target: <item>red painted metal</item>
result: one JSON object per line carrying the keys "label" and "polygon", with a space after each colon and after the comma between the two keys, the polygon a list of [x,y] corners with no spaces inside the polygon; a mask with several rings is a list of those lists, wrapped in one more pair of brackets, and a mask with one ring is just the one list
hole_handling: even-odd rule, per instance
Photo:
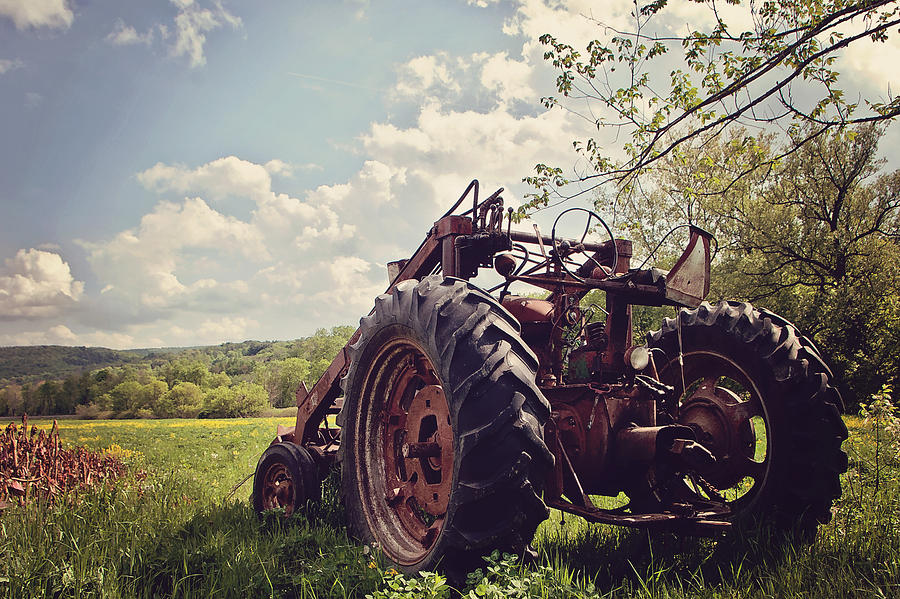
{"label": "red painted metal", "polygon": [[[506,282],[500,301],[522,325],[522,337],[539,357],[537,381],[552,407],[551,417],[545,428],[545,441],[556,458],[556,467],[544,483],[544,499],[548,505],[582,516],[591,521],[639,527],[654,526],[708,533],[727,527],[728,506],[671,506],[666,513],[643,513],[632,506],[607,511],[594,505],[591,495],[615,495],[634,489],[638,479],[659,459],[681,460],[680,451],[704,457],[690,427],[657,426],[656,413],[662,386],[651,357],[642,382],[625,359],[632,348],[632,304],[696,306],[709,291],[710,235],[693,226],[687,247],[670,272],[631,268],[632,242],[616,238],[600,243],[556,239],[534,232],[513,230],[509,213],[504,231],[502,189],[479,204],[477,182],[473,181],[451,210],[434,225],[416,252],[407,260],[391,262],[389,292],[400,282],[440,272],[445,276],[468,278],[481,267],[493,265]],[[376,461],[383,460],[375,475],[384,477],[387,503],[400,526],[401,546],[428,553],[442,526],[452,488],[453,436],[447,403],[440,382],[423,351],[408,339],[389,344],[378,351],[402,354],[404,367],[390,375],[391,382],[383,400],[383,434]],[[328,427],[327,415],[340,407],[340,380],[347,372],[349,356],[345,347],[311,390],[298,390],[296,427],[278,430],[278,439],[306,445],[325,465],[333,459],[340,441],[339,432]],[[748,437],[746,422],[755,412],[710,381],[704,381],[683,405],[689,419],[711,429],[714,444],[725,445]],[[591,290],[605,291],[606,322],[587,323],[578,302]],[[505,295],[510,282],[527,283],[550,292],[546,300]],[[512,245],[532,246],[530,263],[517,267]],[[727,472],[747,466],[741,459],[716,471],[715,482],[728,482]],[[451,214],[472,194],[472,207],[461,214]],[[578,253],[587,259],[581,264],[570,262]]]}
{"label": "red painted metal", "polygon": [[386,497],[363,497],[368,505],[385,501],[396,522],[390,529],[404,548],[405,559],[417,560],[428,553],[442,528],[449,503],[453,477],[454,443],[448,403],[434,367],[422,348],[410,339],[396,339],[384,345],[373,359],[369,379],[374,383],[363,392],[379,394],[369,399],[381,408],[380,447],[368,447],[366,456],[362,457],[369,469],[370,484],[363,485],[364,493],[373,489],[385,489]]}
{"label": "red painted metal", "polygon": [[278,463],[272,465],[264,474],[262,493],[263,505],[265,509],[283,508],[285,517],[289,517],[293,513],[294,505],[294,481],[286,463]]}

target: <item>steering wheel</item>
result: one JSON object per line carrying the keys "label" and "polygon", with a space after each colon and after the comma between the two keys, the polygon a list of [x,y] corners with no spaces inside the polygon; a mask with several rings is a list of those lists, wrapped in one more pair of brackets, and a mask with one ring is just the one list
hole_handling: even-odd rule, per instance
{"label": "steering wheel", "polygon": [[[613,253],[613,271],[618,262],[618,249],[611,229],[601,217],[593,211],[579,207],[574,207],[565,210],[558,215],[554,222],[551,234],[551,240],[554,251],[564,272],[579,282],[585,281],[569,269],[567,263],[574,265],[579,263],[570,258],[576,254],[584,254],[588,261],[592,262],[603,271],[609,269],[598,262],[584,247],[584,241],[591,228],[591,224],[594,218],[604,227],[612,243]],[[584,231],[578,243],[574,247],[566,240],[558,241],[556,237],[556,226],[561,219],[566,213],[577,211],[588,213]]]}

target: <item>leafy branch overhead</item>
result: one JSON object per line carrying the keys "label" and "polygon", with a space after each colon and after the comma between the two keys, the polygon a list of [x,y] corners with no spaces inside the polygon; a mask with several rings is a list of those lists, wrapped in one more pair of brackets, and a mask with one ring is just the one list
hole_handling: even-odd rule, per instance
{"label": "leafy branch overhead", "polygon": [[[733,124],[759,128],[782,127],[798,147],[835,127],[892,119],[900,113],[900,98],[872,99],[845,93],[834,61],[852,44],[883,43],[900,25],[900,7],[895,0],[771,0],[763,2],[692,0],[708,9],[710,26],[672,35],[672,8],[666,0],[634,4],[632,31],[623,31],[593,19],[606,36],[589,42],[583,51],[546,33],[539,40],[547,47],[544,56],[559,72],[556,83],[558,95],[542,98],[546,108],[560,107],[586,120],[599,134],[573,143],[575,148],[589,167],[569,178],[560,167],[540,164],[526,181],[536,188],[526,209],[547,205],[552,197],[574,197],[611,182],[627,188],[639,174],[692,138],[717,134]],[[615,148],[598,137],[600,132],[611,129],[617,134]],[[561,189],[573,182],[581,184],[577,193]]]}

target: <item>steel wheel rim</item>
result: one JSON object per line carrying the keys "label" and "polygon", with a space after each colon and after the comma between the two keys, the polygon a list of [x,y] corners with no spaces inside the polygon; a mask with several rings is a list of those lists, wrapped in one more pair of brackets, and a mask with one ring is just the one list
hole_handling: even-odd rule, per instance
{"label": "steel wheel rim", "polygon": [[[703,477],[714,485],[734,512],[745,509],[754,503],[767,481],[771,468],[774,453],[771,420],[760,390],[742,367],[729,357],[717,352],[708,350],[684,353],[684,383],[687,387],[687,393],[682,388],[681,374],[677,362],[670,363],[667,368],[668,380],[673,381],[679,397],[678,423],[692,426],[697,432],[698,440],[717,456],[717,464]],[[764,456],[760,457],[754,419],[761,420],[765,437]],[[747,486],[747,478],[752,479],[752,484]]]}
{"label": "steel wheel rim", "polygon": [[453,475],[453,434],[448,404],[436,369],[421,345],[408,337],[393,338],[381,347],[371,362],[360,390],[360,473],[359,488],[368,524],[382,550],[399,565],[411,565],[421,561],[434,547],[446,520]]}
{"label": "steel wheel rim", "polygon": [[270,510],[284,508],[286,517],[293,513],[295,492],[293,478],[287,465],[281,462],[274,463],[266,470],[263,482],[262,494],[264,510]]}

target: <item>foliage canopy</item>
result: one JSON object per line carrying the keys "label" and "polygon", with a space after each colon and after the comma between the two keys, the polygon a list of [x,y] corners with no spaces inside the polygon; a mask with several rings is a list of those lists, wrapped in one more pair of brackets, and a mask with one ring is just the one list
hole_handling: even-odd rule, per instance
{"label": "foliage canopy", "polygon": [[[538,189],[525,209],[547,205],[554,196],[563,198],[588,192],[611,181],[627,189],[637,176],[697,136],[713,136],[733,125],[784,129],[795,143],[785,151],[790,153],[834,127],[889,120],[900,114],[900,99],[890,96],[885,99],[860,98],[844,91],[835,63],[840,53],[852,45],[883,43],[900,24],[900,7],[892,0],[769,0],[762,2],[692,0],[707,9],[705,25],[678,34],[668,0],[635,1],[631,30],[625,31],[595,19],[603,37],[589,41],[583,49],[545,33],[540,39],[546,48],[544,57],[557,69],[556,95],[542,99],[546,107],[562,107],[585,119],[598,132],[612,128],[619,139],[625,138],[624,153],[608,150],[598,135],[573,142],[588,167],[571,178],[559,166],[537,165],[535,175],[525,179]],[[574,195],[567,184],[580,183]]]}

